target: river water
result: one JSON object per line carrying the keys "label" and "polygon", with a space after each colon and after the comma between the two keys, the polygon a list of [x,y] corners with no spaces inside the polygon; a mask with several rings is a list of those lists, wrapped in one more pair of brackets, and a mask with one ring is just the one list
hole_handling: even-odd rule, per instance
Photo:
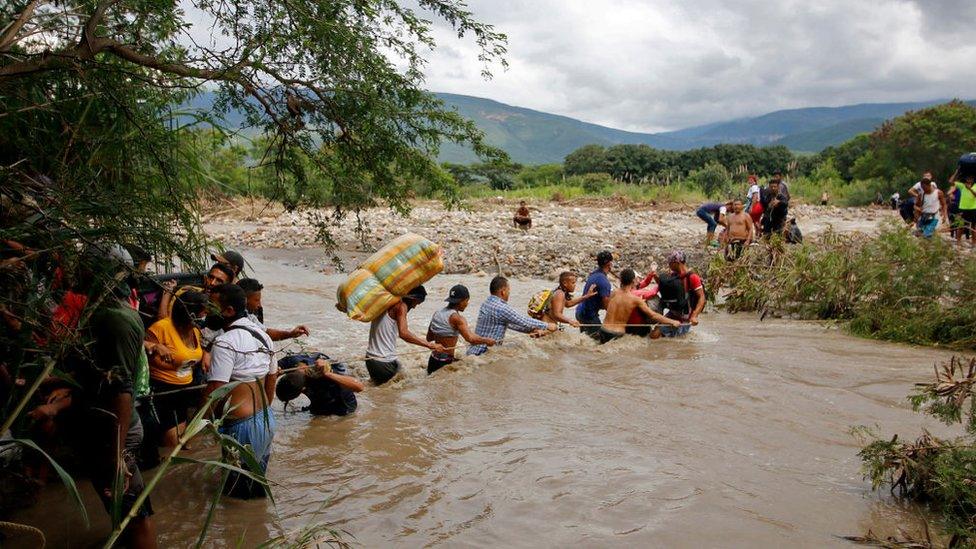
{"label": "river water", "polygon": [[[403,357],[408,370],[401,380],[361,392],[359,411],[347,418],[316,418],[275,405],[279,421],[269,475],[276,484],[275,501],[222,501],[209,534],[210,543],[247,546],[313,524],[327,523],[347,532],[345,539],[367,546],[558,546],[581,543],[590,546],[846,546],[838,536],[919,531],[918,512],[873,492],[861,475],[857,441],[848,432],[853,425],[879,426],[882,432],[915,436],[922,427],[941,429],[908,409],[904,398],[914,382],[928,379],[934,363],[948,356],[940,351],[857,339],[814,323],[760,320],[752,316],[709,313],[689,339],[652,341],[628,338],[600,347],[570,330],[539,341],[515,335],[487,355],[426,376],[424,354]],[[251,274],[263,281],[267,325],[281,328],[304,322],[312,331],[307,345],[339,357],[362,355],[369,326],[346,319],[333,306],[338,279],[292,263],[278,252],[250,252]],[[153,497],[161,546],[182,547],[195,541],[216,483],[213,471],[186,465],[168,475]],[[104,517],[85,483],[96,527],[85,533],[59,490],[51,490],[25,520],[43,524],[52,546],[86,546],[104,532]],[[465,282],[474,296],[466,317],[473,323],[488,287],[488,277],[442,276],[428,284],[429,301],[411,314],[411,326],[420,334],[452,284]],[[513,280],[512,302],[522,307],[534,291],[552,285],[542,280]],[[352,369],[365,376],[361,362]]]}

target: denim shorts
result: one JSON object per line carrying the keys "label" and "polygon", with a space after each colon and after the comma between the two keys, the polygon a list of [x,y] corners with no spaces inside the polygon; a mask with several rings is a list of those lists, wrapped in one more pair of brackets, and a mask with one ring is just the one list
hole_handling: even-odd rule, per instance
{"label": "denim shorts", "polygon": [[690,324],[685,323],[676,327],[664,325],[660,326],[660,332],[663,337],[675,337],[682,336],[689,333],[691,327]]}

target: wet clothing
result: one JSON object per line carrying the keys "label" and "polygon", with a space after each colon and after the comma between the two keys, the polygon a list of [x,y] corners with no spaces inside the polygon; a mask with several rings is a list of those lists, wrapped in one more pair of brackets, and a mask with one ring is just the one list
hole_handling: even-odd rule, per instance
{"label": "wet clothing", "polygon": [[452,308],[445,307],[434,313],[429,325],[429,331],[434,335],[438,337],[459,337],[459,331],[450,324],[450,318],[459,311]]}
{"label": "wet clothing", "polygon": [[[498,296],[492,295],[481,305],[475,330],[478,336],[493,339],[497,342],[502,341],[508,328],[524,333],[528,333],[537,330],[543,330],[547,328],[547,324],[529,317],[518,312]],[[469,347],[467,355],[481,355],[487,351],[487,346],[483,344]]]}
{"label": "wet clothing", "polygon": [[[89,464],[92,484],[107,511],[112,513],[113,501],[105,492],[113,490],[116,480],[114,463],[103,463],[104,458],[115,434],[116,419],[103,410],[91,409],[84,414],[85,418],[81,426],[84,431],[84,439],[80,446],[88,454],[86,460]],[[131,475],[126,489],[122,496],[120,514],[124,517],[131,509],[145,488],[145,484],[136,459],[144,438],[144,432],[138,413],[133,409],[130,424],[125,438],[123,454],[123,463]],[[142,518],[148,517],[154,514],[150,498],[147,496],[135,516]]]}
{"label": "wet clothing", "polygon": [[619,333],[608,330],[604,327],[600,327],[598,331],[598,340],[600,344],[605,344],[609,342],[623,337],[626,333]]}
{"label": "wet clothing", "polygon": [[152,324],[148,331],[157,341],[170,349],[173,357],[172,362],[168,363],[169,368],[160,368],[156,365],[150,369],[150,379],[174,385],[182,385],[191,384],[193,377],[193,367],[202,360],[203,354],[200,331],[195,327],[191,327],[196,345],[192,347],[188,347],[174,326],[171,317],[166,317]]}
{"label": "wet clothing", "polygon": [[739,239],[729,241],[725,251],[725,259],[728,261],[734,261],[741,257],[745,243],[745,240]]}
{"label": "wet clothing", "polygon": [[398,360],[388,361],[383,361],[376,359],[366,359],[365,364],[371,379],[376,385],[381,385],[387,382],[395,376],[400,371],[401,366]]}
{"label": "wet clothing", "polygon": [[660,332],[663,337],[675,337],[682,336],[690,332],[690,328],[691,328],[689,324],[683,324],[676,327],[665,325],[659,326]]}
{"label": "wet clothing", "polygon": [[396,320],[390,316],[389,311],[387,311],[371,322],[369,337],[366,354],[367,357],[381,362],[393,362],[397,360],[397,342],[399,338],[399,328]]}
{"label": "wet clothing", "polygon": [[[612,286],[606,274],[600,269],[594,271],[588,276],[583,289],[583,295],[590,293],[591,289],[596,289],[597,294],[585,300],[576,307],[575,314],[576,320],[585,325],[580,327],[581,332],[591,335],[595,334],[599,326],[602,322],[599,316],[599,312],[603,306],[603,298],[609,297],[612,292]],[[597,325],[595,326],[585,326],[586,325]]]}
{"label": "wet clothing", "polygon": [[[159,426],[164,432],[169,429],[187,421],[189,408],[200,406],[202,398],[202,389],[188,390],[186,384],[176,385],[151,379],[150,383],[152,408]],[[179,390],[169,394],[157,395],[155,394]]]}
{"label": "wet clothing", "polygon": [[211,355],[211,365],[208,375],[208,381],[228,382],[233,381],[252,381],[261,379],[277,370],[273,357],[273,342],[267,334],[247,318],[243,317],[236,320],[214,342]]}
{"label": "wet clothing", "polygon": [[[259,471],[262,475],[266,473],[271,454],[272,443],[276,426],[274,414],[270,406],[246,418],[224,421],[218,429],[221,434],[228,435],[243,445],[249,445],[259,465]],[[223,494],[241,499],[262,498],[266,496],[266,490],[264,486],[250,479],[235,472],[230,472]],[[244,469],[248,468],[246,463],[242,462],[238,465]]]}
{"label": "wet clothing", "polygon": [[305,408],[314,415],[330,415],[345,416],[355,411],[359,405],[354,392],[341,386],[334,381],[324,376],[322,370],[314,364],[320,358],[330,363],[331,372],[340,375],[349,375],[345,364],[332,361],[329,356],[321,353],[295,353],[282,358],[277,362],[280,370],[291,370],[302,364],[310,366],[303,373],[299,371],[291,371],[285,376],[298,376],[305,383],[302,391],[310,400],[309,406]]}
{"label": "wet clothing", "polygon": [[436,353],[432,353],[428,360],[427,371],[429,376],[438,370],[456,361],[456,360],[453,356]]}

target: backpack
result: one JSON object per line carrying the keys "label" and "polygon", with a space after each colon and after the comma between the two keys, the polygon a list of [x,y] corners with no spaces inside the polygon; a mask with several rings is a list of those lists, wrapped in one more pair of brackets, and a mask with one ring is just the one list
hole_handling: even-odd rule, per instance
{"label": "backpack", "polygon": [[529,301],[527,311],[528,316],[535,319],[541,319],[548,310],[553,296],[556,290],[543,290],[533,295]]}
{"label": "backpack", "polygon": [[795,244],[799,244],[803,242],[803,237],[801,232],[796,222],[795,218],[791,220],[785,234],[785,239],[787,243]]}
{"label": "backpack", "polygon": [[693,273],[689,270],[685,275],[667,274],[658,276],[658,295],[662,309],[667,309],[670,315],[677,315],[683,317],[689,315],[697,303],[697,295],[690,292],[688,286],[688,280]]}

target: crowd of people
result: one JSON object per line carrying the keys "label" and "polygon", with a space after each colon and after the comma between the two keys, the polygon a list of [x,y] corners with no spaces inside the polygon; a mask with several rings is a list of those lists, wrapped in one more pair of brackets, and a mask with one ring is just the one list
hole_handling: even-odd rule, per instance
{"label": "crowd of people", "polygon": [[[274,342],[310,335],[305,325],[282,329],[264,325],[263,284],[245,274],[244,256],[231,250],[213,254],[211,268],[199,275],[180,274],[151,276],[144,273],[151,258],[137,247],[95,246],[84,264],[100,271],[81,273],[55,309],[53,317],[62,331],[83,330],[85,346],[42,383],[27,414],[32,437],[52,453],[62,443],[75,448],[107,510],[118,502],[127,513],[145,488],[141,472],[159,463],[161,452],[187,442],[188,422],[201,410],[220,419],[218,430],[252,452],[262,475],[269,463],[276,424],[270,405],[276,397],[286,405],[305,394],[311,414],[344,416],[357,410],[356,394],[366,387],[345,364],[321,353],[290,353],[280,358]],[[511,282],[501,275],[492,279],[473,325],[464,317],[472,296],[466,285],[455,285],[429,321],[425,336],[412,331],[407,318],[428,297],[424,285],[418,285],[370,323],[363,361],[373,385],[383,385],[403,370],[397,350],[399,340],[429,350],[428,376],[465,357],[481,355],[504,341],[509,330],[543,338],[566,324],[604,344],[627,333],[655,338],[680,336],[696,323],[705,301],[700,277],[687,269],[684,253],[672,252],[667,273],[652,272],[640,282],[631,268],[614,273],[614,254],[605,250],[597,255],[596,267],[586,278],[582,294],[575,297],[578,275],[566,271],[558,277],[557,286],[523,311],[510,304]],[[151,498],[144,499],[125,533],[127,544],[149,548],[155,544]],[[230,473],[224,494],[242,498],[264,497],[266,488],[248,475]],[[18,381],[0,375],[0,385],[8,393]],[[37,476],[46,476],[43,463],[35,462]],[[615,291],[609,277],[620,279]]]}
{"label": "crowd of people", "polygon": [[976,245],[976,174],[969,170],[957,169],[949,178],[943,190],[933,176],[932,172],[924,172],[918,181],[906,191],[907,197],[903,199],[901,193],[895,192],[888,201],[892,209],[896,209],[907,226],[914,226],[917,234],[924,238],[931,238],[940,232],[947,233],[950,239],[960,244],[968,240],[971,247]]}

